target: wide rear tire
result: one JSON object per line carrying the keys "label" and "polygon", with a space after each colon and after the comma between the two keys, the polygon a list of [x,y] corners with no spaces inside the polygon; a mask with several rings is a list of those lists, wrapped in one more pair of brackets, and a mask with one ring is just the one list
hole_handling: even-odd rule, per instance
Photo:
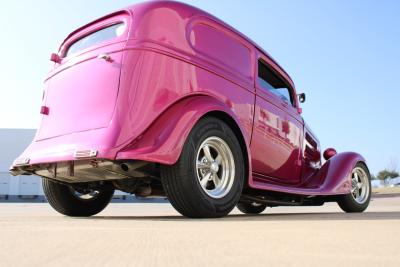
{"label": "wide rear tire", "polygon": [[55,210],[64,215],[76,217],[85,217],[94,215],[102,211],[109,203],[114,193],[114,189],[101,189],[93,191],[93,193],[82,194],[78,192],[71,186],[66,185],[53,181],[50,179],[43,178],[42,182],[44,193],[49,203]]}
{"label": "wide rear tire", "polygon": [[206,218],[221,217],[227,215],[236,205],[240,197],[245,177],[245,169],[243,153],[238,140],[234,133],[228,125],[219,119],[212,117],[207,117],[200,120],[193,128],[186,141],[179,159],[174,165],[170,166],[165,165],[161,166],[161,174],[163,187],[169,200],[175,209],[184,216],[194,218]]}

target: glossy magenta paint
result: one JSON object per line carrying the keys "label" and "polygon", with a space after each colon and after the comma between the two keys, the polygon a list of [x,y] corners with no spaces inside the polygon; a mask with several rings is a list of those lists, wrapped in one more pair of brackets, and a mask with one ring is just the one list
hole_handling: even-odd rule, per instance
{"label": "glossy magenta paint", "polygon": [[[350,193],[350,172],[356,163],[365,159],[354,153],[344,153],[333,156],[321,167],[321,160],[315,160],[315,153],[319,153],[319,141],[303,121],[298,100],[294,98],[294,106],[285,105],[279,98],[260,88],[257,81],[257,62],[260,57],[280,76],[289,84],[296,95],[295,87],[290,77],[267,53],[242,34],[206,12],[181,3],[161,1],[135,5],[97,20],[75,31],[63,42],[58,53],[59,57],[45,81],[45,96],[42,105],[48,108],[34,140],[19,158],[29,159],[29,165],[56,162],[74,161],[75,150],[97,149],[97,158],[115,160],[133,159],[166,164],[174,164],[179,157],[186,138],[197,121],[210,112],[228,117],[236,124],[246,148],[248,163],[248,186],[252,188],[306,195],[325,195]],[[118,22],[124,22],[127,26],[124,33],[118,37],[83,50],[72,56],[64,57],[69,45],[90,33]],[[109,55],[111,60],[104,60],[100,57],[105,54]],[[23,168],[19,165],[13,168]]]}
{"label": "glossy magenta paint", "polygon": [[324,159],[327,160],[328,160],[337,154],[337,151],[333,148],[329,148],[325,150],[323,154]]}

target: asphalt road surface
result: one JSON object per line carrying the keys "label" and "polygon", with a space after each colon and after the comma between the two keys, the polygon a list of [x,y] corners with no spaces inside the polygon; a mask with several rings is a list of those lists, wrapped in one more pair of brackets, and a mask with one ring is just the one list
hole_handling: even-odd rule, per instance
{"label": "asphalt road surface", "polygon": [[345,214],[333,203],[320,207],[287,207],[268,209],[262,215],[250,216],[242,215],[236,210],[224,219],[187,219],[177,214],[169,204],[138,204],[130,203],[112,204],[104,211],[97,216],[89,218],[70,218],[62,216],[53,211],[48,204],[0,204],[0,266],[196,266],[356,266],[400,266],[400,197],[374,199],[366,213],[360,214]]}

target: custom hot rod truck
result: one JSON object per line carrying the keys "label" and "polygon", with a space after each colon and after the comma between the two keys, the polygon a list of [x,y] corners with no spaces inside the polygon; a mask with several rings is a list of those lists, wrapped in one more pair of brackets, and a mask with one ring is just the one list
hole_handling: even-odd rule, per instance
{"label": "custom hot rod truck", "polygon": [[325,202],[336,201],[345,212],[361,212],[367,208],[371,196],[370,176],[364,157],[352,152],[338,153],[333,149],[328,149],[322,154],[326,161],[322,164],[319,141],[303,120],[299,103],[305,100],[305,94],[297,95],[292,79],[265,51],[241,33],[209,14],[196,8],[178,2],[161,1],[134,5],[96,20],[72,32],[64,41],[57,52],[51,55],[54,65],[44,82],[42,121],[33,142],[13,164],[10,171],[14,175],[37,175],[43,177],[44,192],[51,206],[62,214],[70,216],[90,216],[104,210],[116,189],[143,197],[167,197],[176,210],[187,217],[220,217],[226,215],[236,206],[244,213],[260,213],[267,207],[282,206],[321,205]]}

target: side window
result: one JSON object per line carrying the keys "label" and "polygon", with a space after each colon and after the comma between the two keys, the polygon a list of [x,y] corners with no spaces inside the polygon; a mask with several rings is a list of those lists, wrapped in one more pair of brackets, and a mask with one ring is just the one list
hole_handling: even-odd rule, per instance
{"label": "side window", "polygon": [[286,83],[277,75],[267,67],[267,65],[260,60],[258,62],[258,81],[261,87],[266,90],[274,94],[284,101],[293,106],[293,100],[291,95],[290,90]]}

